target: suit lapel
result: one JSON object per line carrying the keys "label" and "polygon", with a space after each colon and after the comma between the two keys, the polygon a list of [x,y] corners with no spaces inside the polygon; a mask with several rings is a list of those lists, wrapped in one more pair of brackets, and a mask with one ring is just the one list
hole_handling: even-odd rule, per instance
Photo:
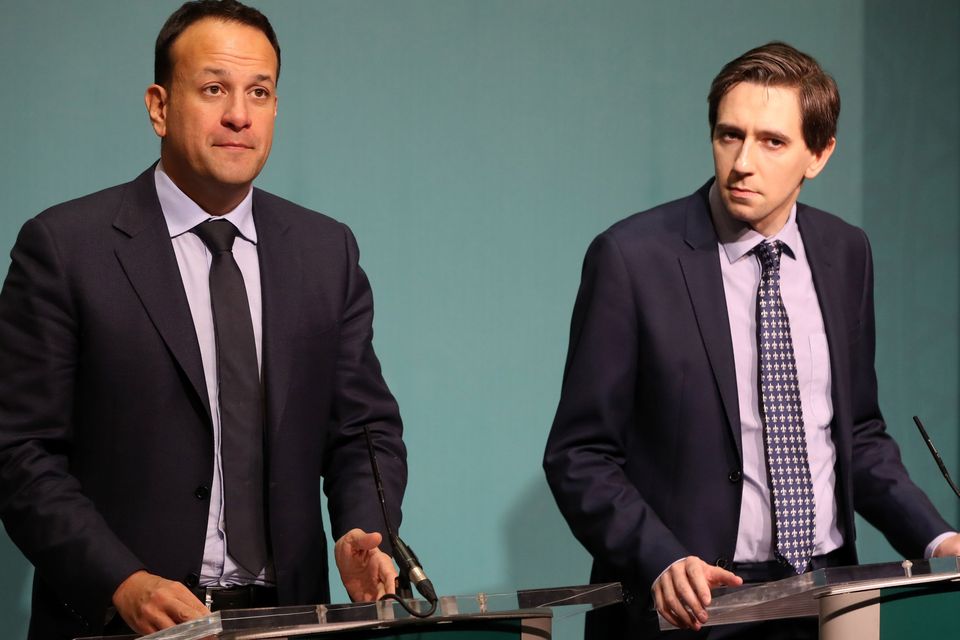
{"label": "suit lapel", "polygon": [[258,238],[258,253],[261,275],[263,332],[262,349],[263,370],[266,404],[267,433],[273,433],[279,427],[285,406],[292,360],[294,356],[291,336],[299,316],[301,281],[301,257],[298,249],[299,245],[288,236],[289,228],[281,212],[269,204],[260,191],[254,189],[253,212]]}
{"label": "suit lapel", "polygon": [[[829,234],[822,233],[815,217],[810,216],[806,206],[798,203],[797,220],[811,272],[820,307],[828,343],[831,372],[831,394],[836,422],[843,422],[847,415],[847,406],[844,400],[849,397],[849,390],[846,385],[849,379],[848,340],[846,325],[843,316],[844,302],[843,279],[837,271],[835,263],[835,238]],[[845,452],[850,446],[845,429],[834,429],[837,446]],[[837,456],[842,461],[845,456]]]}
{"label": "suit lapel", "polygon": [[712,181],[689,199],[686,213],[686,226],[684,239],[690,251],[682,253],[679,259],[700,332],[719,391],[727,420],[738,454],[742,456],[739,408],[733,350],[721,271],[719,262],[717,238],[711,222],[707,195]]}
{"label": "suit lapel", "polygon": [[154,185],[154,168],[152,167],[133,181],[125,194],[113,226],[126,235],[116,246],[115,253],[125,273],[154,325],[176,361],[186,375],[209,417],[210,413],[209,401],[197,337],[176,259]]}

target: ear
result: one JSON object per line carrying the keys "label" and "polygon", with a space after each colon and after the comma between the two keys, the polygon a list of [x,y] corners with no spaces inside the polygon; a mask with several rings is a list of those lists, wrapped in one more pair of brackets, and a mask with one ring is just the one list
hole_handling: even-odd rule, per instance
{"label": "ear", "polygon": [[818,175],[826,165],[836,146],[836,138],[834,137],[829,140],[827,145],[821,152],[813,154],[813,160],[807,168],[805,172],[804,177],[808,179],[812,179]]}
{"label": "ear", "polygon": [[151,122],[156,135],[162,138],[166,136],[166,121],[168,101],[168,94],[165,88],[157,84],[152,84],[146,90],[144,97],[145,105]]}

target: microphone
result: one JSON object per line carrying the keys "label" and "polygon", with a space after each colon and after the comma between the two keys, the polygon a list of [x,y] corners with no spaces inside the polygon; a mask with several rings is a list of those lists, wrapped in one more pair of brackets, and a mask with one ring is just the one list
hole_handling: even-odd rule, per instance
{"label": "microphone", "polygon": [[960,490],[954,482],[951,477],[940,455],[926,431],[920,420],[917,416],[913,416],[913,419],[920,432],[922,437],[935,460],[942,474],[956,495],[960,498]]}
{"label": "microphone", "polygon": [[417,590],[430,604],[435,605],[438,600],[434,587],[424,571],[418,558],[411,548],[401,540],[391,524],[385,500],[382,480],[368,427],[364,425],[363,429],[366,440],[370,462],[373,473],[388,538],[394,550],[394,558],[399,568],[399,577],[401,596],[411,598],[410,586],[411,582]]}

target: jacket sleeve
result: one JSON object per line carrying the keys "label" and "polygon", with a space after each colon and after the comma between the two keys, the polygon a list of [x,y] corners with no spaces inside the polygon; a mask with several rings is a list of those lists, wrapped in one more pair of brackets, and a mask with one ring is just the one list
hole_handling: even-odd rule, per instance
{"label": "jacket sleeve", "polygon": [[901,458],[898,446],[888,432],[878,405],[877,379],[874,365],[875,351],[875,335],[872,255],[867,237],[860,231],[861,248],[855,254],[862,257],[862,295],[860,299],[859,325],[862,329],[854,336],[852,345],[851,394],[853,431],[852,470],[854,505],[856,510],[883,533],[898,552],[907,558],[922,558],[927,545],[936,537],[952,528],[940,515],[925,493],[911,480]]}
{"label": "jacket sleeve", "polygon": [[39,577],[62,598],[63,605],[91,623],[102,614],[119,582],[143,566],[110,529],[71,472],[70,457],[77,435],[73,417],[81,328],[69,287],[69,275],[61,260],[54,238],[41,217],[26,222],[11,253],[12,262],[0,296],[0,515],[10,537],[35,567]]}
{"label": "jacket sleeve", "polygon": [[[336,378],[329,438],[324,453],[324,490],[328,498],[333,537],[337,539],[352,528],[385,533],[363,429],[369,428],[385,488],[385,495],[393,527],[399,529],[401,518],[401,504],[407,478],[406,451],[402,439],[402,425],[397,404],[382,375],[381,368],[373,347],[373,297],[369,282],[359,263],[359,251],[355,238],[347,227],[343,226],[347,261],[347,278],[336,369]],[[383,546],[389,551],[387,540]]]}
{"label": "jacket sleeve", "polygon": [[546,447],[543,469],[560,509],[577,538],[597,561],[647,588],[670,563],[689,554],[625,473],[627,439],[636,427],[635,398],[642,355],[638,351],[638,310],[626,265],[615,239],[609,232],[598,237],[589,248],[584,263],[581,282],[572,317],[569,348],[559,404]]}

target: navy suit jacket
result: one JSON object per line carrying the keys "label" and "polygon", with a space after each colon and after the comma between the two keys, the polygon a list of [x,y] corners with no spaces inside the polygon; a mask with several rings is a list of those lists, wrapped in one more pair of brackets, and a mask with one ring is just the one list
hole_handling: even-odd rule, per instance
{"label": "navy suit jacket", "polygon": [[[114,589],[139,568],[195,586],[202,560],[214,456],[210,411],[199,347],[174,252],[158,200],[151,168],[132,182],[51,208],[25,224],[12,252],[12,262],[0,298],[0,514],[10,536],[35,567],[31,638],[62,638],[99,634]],[[334,537],[353,527],[383,531],[362,430],[364,424],[373,432],[395,521],[407,477],[398,408],[382,377],[372,346],[372,297],[353,236],[343,224],[256,189],[253,198],[262,287],[268,533],[281,605],[328,601],[326,541],[320,507],[321,483],[328,496]]]}
{"label": "navy suit jacket", "polygon": [[[673,561],[692,554],[723,567],[731,564],[736,546],[742,486],[741,435],[733,352],[718,253],[718,242],[709,214],[708,193],[712,181],[691,196],[627,218],[597,237],[587,252],[572,321],[569,349],[560,402],[546,449],[544,467],[558,504],[574,533],[594,557],[593,581],[622,581],[634,595],[634,605],[593,614],[588,636],[608,638],[649,632],[650,587],[658,575]],[[837,454],[836,513],[849,562],[855,562],[855,510],[880,529],[903,557],[921,557],[930,540],[950,528],[904,470],[897,446],[887,433],[878,405],[874,358],[874,326],[872,258],[864,232],[825,212],[798,203],[797,218],[818,295],[829,346],[834,414],[831,431]]]}

